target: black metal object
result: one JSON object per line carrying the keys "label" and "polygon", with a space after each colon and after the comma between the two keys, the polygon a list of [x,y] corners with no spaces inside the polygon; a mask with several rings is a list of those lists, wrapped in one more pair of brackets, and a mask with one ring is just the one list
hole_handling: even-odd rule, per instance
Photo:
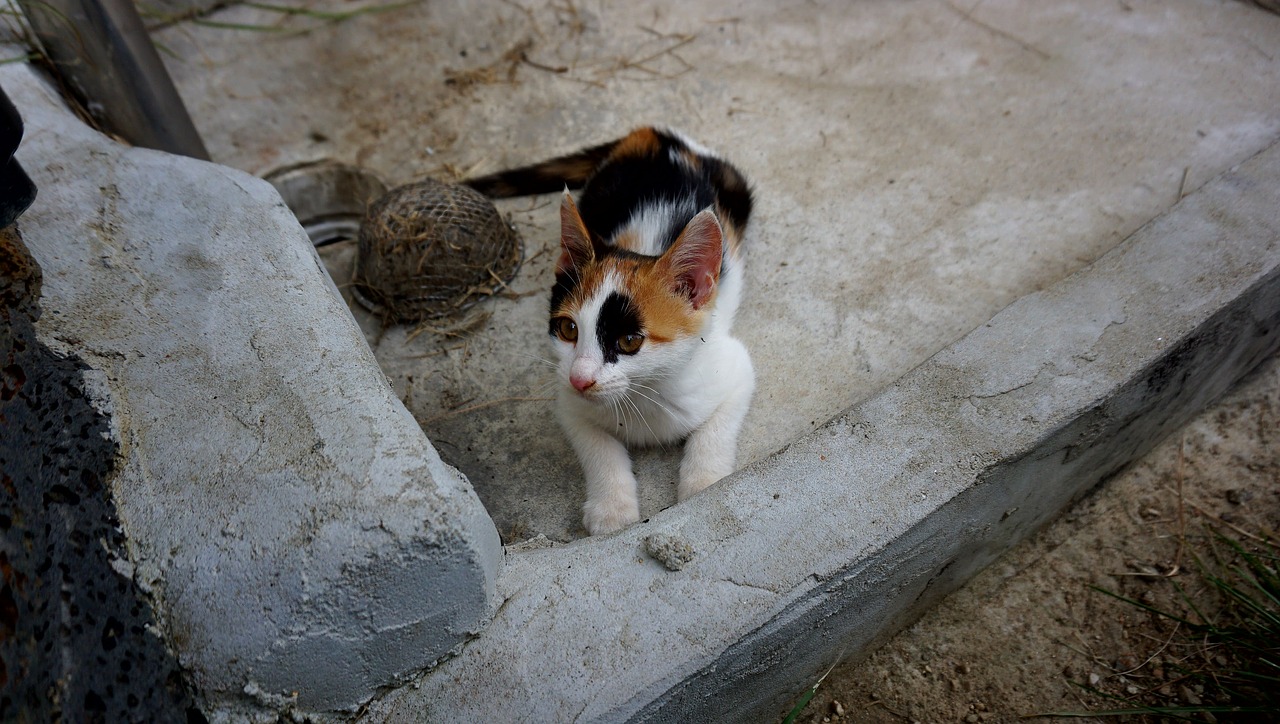
{"label": "black metal object", "polygon": [[210,157],[131,0],[17,0],[49,60],[95,120],[107,130],[136,145],[206,160]]}
{"label": "black metal object", "polygon": [[23,124],[19,113],[5,93],[0,88],[0,229],[9,226],[31,205],[36,195],[36,187],[13,156],[17,149],[23,134]]}

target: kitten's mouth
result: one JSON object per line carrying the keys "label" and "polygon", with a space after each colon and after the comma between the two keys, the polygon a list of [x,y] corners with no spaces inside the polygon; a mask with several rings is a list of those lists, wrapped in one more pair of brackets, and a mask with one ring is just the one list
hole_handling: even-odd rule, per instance
{"label": "kitten's mouth", "polygon": [[571,387],[576,395],[585,400],[593,402],[604,403],[609,401],[619,396],[619,391],[613,388],[603,388],[598,385],[581,390]]}

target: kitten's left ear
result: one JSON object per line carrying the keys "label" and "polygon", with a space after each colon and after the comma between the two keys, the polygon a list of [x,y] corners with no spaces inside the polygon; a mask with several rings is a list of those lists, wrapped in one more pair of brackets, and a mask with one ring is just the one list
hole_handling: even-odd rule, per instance
{"label": "kitten's left ear", "polygon": [[561,219],[561,255],[557,264],[557,274],[568,273],[576,269],[580,270],[594,259],[594,247],[589,233],[567,188],[563,193],[560,213]]}
{"label": "kitten's left ear", "polygon": [[673,280],[674,290],[689,299],[695,309],[701,308],[711,297],[718,281],[722,261],[723,231],[714,213],[709,208],[694,216],[674,243],[663,256],[660,262]]}

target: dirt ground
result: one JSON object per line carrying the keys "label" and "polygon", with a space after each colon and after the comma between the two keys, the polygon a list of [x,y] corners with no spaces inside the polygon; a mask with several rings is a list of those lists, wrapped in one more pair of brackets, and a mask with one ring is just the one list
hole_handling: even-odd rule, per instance
{"label": "dirt ground", "polygon": [[1121,697],[1157,696],[1171,704],[1197,703],[1204,693],[1174,673],[1181,661],[1204,655],[1204,648],[1183,640],[1174,624],[1091,589],[1094,585],[1167,610],[1178,598],[1175,582],[1194,596],[1205,586],[1196,573],[1195,555],[1206,553],[1207,521],[1240,538],[1272,536],[1280,520],[1280,356],[1274,355],[1216,404],[1132,466],[1096,490],[1048,528],[1021,544],[863,662],[842,664],[831,671],[799,718],[800,722],[1005,722],[1048,713],[1097,711],[1121,705],[1089,690]]}

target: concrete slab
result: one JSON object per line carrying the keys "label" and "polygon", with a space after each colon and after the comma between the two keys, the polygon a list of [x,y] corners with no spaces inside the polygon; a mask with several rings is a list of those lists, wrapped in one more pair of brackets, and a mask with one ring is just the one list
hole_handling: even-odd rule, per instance
{"label": "concrete slab", "polygon": [[[836,659],[855,659],[1087,491],[1163,438],[1280,346],[1280,144],[1207,185],[1088,268],[1039,293],[1028,295],[882,392],[695,498],[611,537],[510,555],[499,589],[504,602],[484,634],[411,686],[393,691],[368,709],[365,721],[763,721],[782,712],[786,703]],[[654,559],[646,542],[660,534],[694,550],[692,560],[676,572]]]}
{"label": "concrete slab", "polygon": [[86,363],[83,394],[109,419],[115,457],[105,481],[127,552],[111,564],[149,595],[166,645],[174,651],[203,708],[221,715],[263,715],[273,722],[281,711],[353,711],[377,689],[428,666],[474,632],[488,614],[502,555],[495,529],[466,480],[441,460],[390,388],[303,232],[271,186],[240,171],[153,151],[126,148],[82,125],[29,66],[0,67],[0,82],[25,119],[29,134],[16,155],[40,190],[21,222],[24,240],[45,275],[37,337],[53,350]]}
{"label": "concrete slab", "polygon": [[[371,168],[394,185],[426,175],[489,171],[608,139],[640,123],[674,124],[734,159],[758,185],[759,214],[749,238],[747,293],[736,327],[754,356],[760,384],[741,439],[740,463],[758,461],[888,384],[1016,299],[1083,267],[1177,199],[1280,137],[1280,19],[1238,2],[985,2],[974,9],[934,0],[893,3],[736,3],[730,11],[706,1],[664,5],[493,1],[431,2],[333,24],[246,7],[227,8],[212,19],[285,30],[272,32],[178,25],[159,33],[170,69],[216,160],[260,175],[282,165],[326,157]],[[505,204],[526,239],[526,262],[509,298],[496,298],[461,336],[383,327],[357,309],[357,317],[395,389],[449,461],[468,475],[508,542],[541,534],[560,542],[579,536],[580,474],[544,399],[554,380],[541,360],[557,222],[554,205],[538,198]],[[674,503],[675,453],[657,450],[637,458],[645,515]],[[345,281],[340,249],[331,265],[340,287]],[[351,9],[336,1],[309,7]]]}
{"label": "concrete slab", "polygon": [[[217,13],[216,22],[261,24],[255,31],[179,24],[160,32],[175,77],[216,159],[256,174],[320,156],[365,165],[395,184],[429,173],[484,172],[610,138],[639,123],[671,123],[727,153],[757,182],[761,210],[750,236],[749,291],[738,325],[761,379],[737,477],[670,511],[675,453],[654,451],[639,458],[647,523],[613,537],[545,549],[510,548],[491,625],[454,658],[372,705],[369,719],[685,719],[770,715],[808,676],[840,654],[856,656],[1178,422],[1276,344],[1276,212],[1280,21],[1238,2],[1071,2],[1050,5],[990,1],[971,11],[942,1],[779,8],[759,0],[725,11],[697,2],[668,7],[515,2],[427,3],[332,24],[242,6]],[[249,178],[218,168],[160,161],[95,140],[69,163],[39,144],[50,180],[67,167],[111,170],[74,179],[33,219],[59,230],[32,243],[64,318],[42,322],[106,373],[118,414],[129,461],[117,490],[137,578],[153,588],[173,644],[214,715],[333,712],[432,658],[439,627],[421,617],[409,640],[376,619],[381,605],[422,604],[421,576],[386,581],[377,567],[354,565],[352,577],[295,580],[294,573],[417,539],[419,521],[442,505],[479,509],[401,415],[392,440],[356,436],[352,460],[392,460],[425,467],[445,492],[402,501],[396,485],[367,487],[347,468],[337,487],[298,485],[321,453],[293,430],[345,425],[369,405],[396,410],[297,231]],[[541,346],[555,235],[555,207],[540,199],[505,204],[526,237],[528,260],[512,291],[457,328],[417,334],[356,314],[396,394],[472,483],[507,539],[578,537],[579,473],[540,396],[551,381],[528,351]],[[313,561],[293,548],[273,557],[245,539],[282,549],[289,520],[237,513],[281,499],[303,518],[338,519]],[[230,307],[269,334],[230,339],[206,360],[181,354]],[[1078,276],[1062,281],[1209,178],[1260,153]],[[83,247],[154,223],[165,229],[154,257],[117,246]],[[254,422],[283,409],[287,417],[258,425],[284,446],[274,465],[256,454]],[[223,202],[215,224],[197,212],[211,188],[242,195],[246,207]],[[165,459],[221,435],[235,442],[211,458]],[[230,411],[211,405],[209,384],[235,379]],[[342,668],[384,642],[389,667]],[[111,183],[156,173],[119,207]],[[221,483],[198,496],[172,481],[204,475]],[[693,551],[676,572],[652,558],[663,550]],[[492,535],[471,538],[473,560],[492,560]],[[134,323],[155,310],[175,314],[162,330]],[[940,350],[944,352],[858,408],[850,408]],[[393,509],[394,543],[379,534],[381,509]],[[238,488],[239,465],[269,484]],[[333,387],[365,390],[343,410]],[[305,649],[311,624],[333,648]],[[149,199],[175,195],[184,202],[157,213]],[[294,396],[326,413],[298,419]],[[217,302],[203,311],[165,300],[195,298]],[[103,269],[122,270],[115,286],[93,282]],[[271,236],[269,257],[244,239]],[[334,376],[298,373],[336,362]]]}

